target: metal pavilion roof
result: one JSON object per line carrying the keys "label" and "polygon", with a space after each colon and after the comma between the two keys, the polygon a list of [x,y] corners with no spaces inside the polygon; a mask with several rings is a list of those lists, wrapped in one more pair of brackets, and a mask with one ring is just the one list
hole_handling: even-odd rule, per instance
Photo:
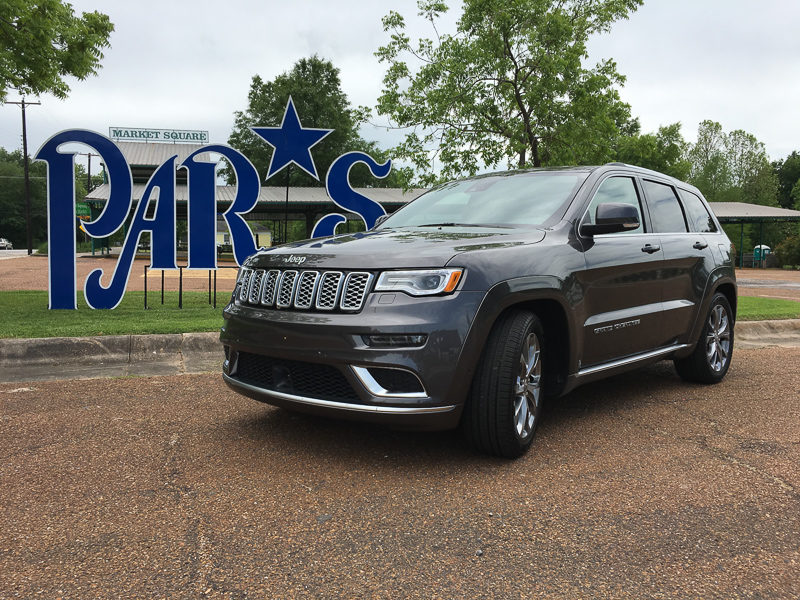
{"label": "metal pavilion roof", "polygon": [[800,221],[800,211],[768,206],[735,202],[709,202],[710,207],[721,223],[737,223],[760,222],[789,221]]}
{"label": "metal pavilion roof", "polygon": [[[175,143],[149,143],[119,141],[115,143],[122,152],[129,165],[157,167],[173,156],[177,155],[177,163],[182,162],[192,153],[204,146],[199,144]],[[197,159],[209,162],[211,156],[207,153],[203,153]]]}
{"label": "metal pavilion roof", "polygon": [[[427,190],[424,189],[412,189],[405,191],[400,188],[355,188],[355,191],[383,205],[402,205],[414,199]],[[295,187],[289,189],[289,206],[296,208],[300,206],[315,206],[332,204],[331,200],[327,195],[325,188],[319,187]],[[262,205],[281,207],[286,203],[286,188],[280,187],[261,187],[258,203]],[[86,196],[86,202],[105,203],[110,193],[110,184],[101,184]],[[227,203],[233,202],[237,190],[236,186],[216,186],[216,196],[218,202]],[[185,203],[188,199],[188,186],[177,184],[176,189],[176,201]],[[133,188],[133,199],[139,201],[147,185],[134,183]]]}

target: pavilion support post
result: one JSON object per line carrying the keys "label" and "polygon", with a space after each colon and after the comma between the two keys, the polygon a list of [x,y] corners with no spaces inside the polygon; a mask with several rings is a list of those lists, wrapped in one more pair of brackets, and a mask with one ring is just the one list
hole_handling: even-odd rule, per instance
{"label": "pavilion support post", "polygon": [[740,263],[740,268],[744,268],[744,223],[742,220],[741,224],[740,245],[739,249]]}
{"label": "pavilion support post", "polygon": [[764,267],[764,251],[763,246],[763,219],[760,223],[759,244],[759,267],[762,268]]}
{"label": "pavilion support post", "polygon": [[306,223],[306,238],[310,238],[314,225],[314,221],[315,213],[314,211],[310,211],[305,213]]}

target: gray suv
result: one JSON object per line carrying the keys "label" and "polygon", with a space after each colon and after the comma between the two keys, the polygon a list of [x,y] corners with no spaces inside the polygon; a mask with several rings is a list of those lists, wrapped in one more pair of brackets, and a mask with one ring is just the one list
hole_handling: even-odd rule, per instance
{"label": "gray suv", "polygon": [[520,456],[530,445],[541,414],[543,398],[562,395],[583,384],[663,359],[672,359],[680,376],[689,381],[717,384],[725,375],[731,362],[737,294],[730,243],[698,189],[657,172],[617,163],[599,166],[496,173],[448,183],[432,189],[365,232],[311,240],[259,251],[242,266],[232,298],[225,308],[221,340],[225,347],[224,380],[236,391],[270,404],[322,415],[351,418],[417,429],[460,428],[478,450],[507,457]]}

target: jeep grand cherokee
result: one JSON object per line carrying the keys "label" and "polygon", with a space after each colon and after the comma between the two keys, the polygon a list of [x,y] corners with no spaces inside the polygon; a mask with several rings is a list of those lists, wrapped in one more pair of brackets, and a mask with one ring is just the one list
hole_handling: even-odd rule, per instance
{"label": "jeep grand cherokee", "polygon": [[712,384],[722,380],[731,362],[737,291],[729,241],[698,189],[670,177],[640,168],[615,163],[601,166],[496,173],[444,184],[427,192],[366,232],[305,241],[259,251],[242,266],[230,304],[226,305],[221,339],[226,353],[222,377],[234,390],[264,402],[293,409],[415,428],[442,429],[460,426],[471,443],[482,451],[508,457],[520,456],[531,444],[545,397],[559,396],[582,384],[662,359],[672,359],[681,378]]}

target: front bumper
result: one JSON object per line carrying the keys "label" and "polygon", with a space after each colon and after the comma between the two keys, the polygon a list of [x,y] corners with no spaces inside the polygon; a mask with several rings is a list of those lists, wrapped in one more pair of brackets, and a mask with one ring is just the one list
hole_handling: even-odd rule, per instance
{"label": "front bumper", "polygon": [[[220,338],[227,350],[222,377],[232,389],[260,401],[315,414],[375,422],[418,429],[447,429],[457,426],[472,376],[475,358],[462,352],[473,321],[484,296],[482,292],[461,292],[442,297],[413,298],[401,293],[374,293],[369,295],[362,310],[356,314],[330,313],[267,309],[233,302],[224,309],[225,323]],[[370,373],[383,373],[387,370],[412,375],[421,385],[417,390],[401,391],[384,389],[370,377]],[[424,335],[426,340],[420,345],[400,347],[377,347],[368,345],[365,335]],[[252,368],[238,368],[241,358],[261,364],[264,376],[254,376]],[[337,393],[327,391],[327,380],[336,380]]]}

